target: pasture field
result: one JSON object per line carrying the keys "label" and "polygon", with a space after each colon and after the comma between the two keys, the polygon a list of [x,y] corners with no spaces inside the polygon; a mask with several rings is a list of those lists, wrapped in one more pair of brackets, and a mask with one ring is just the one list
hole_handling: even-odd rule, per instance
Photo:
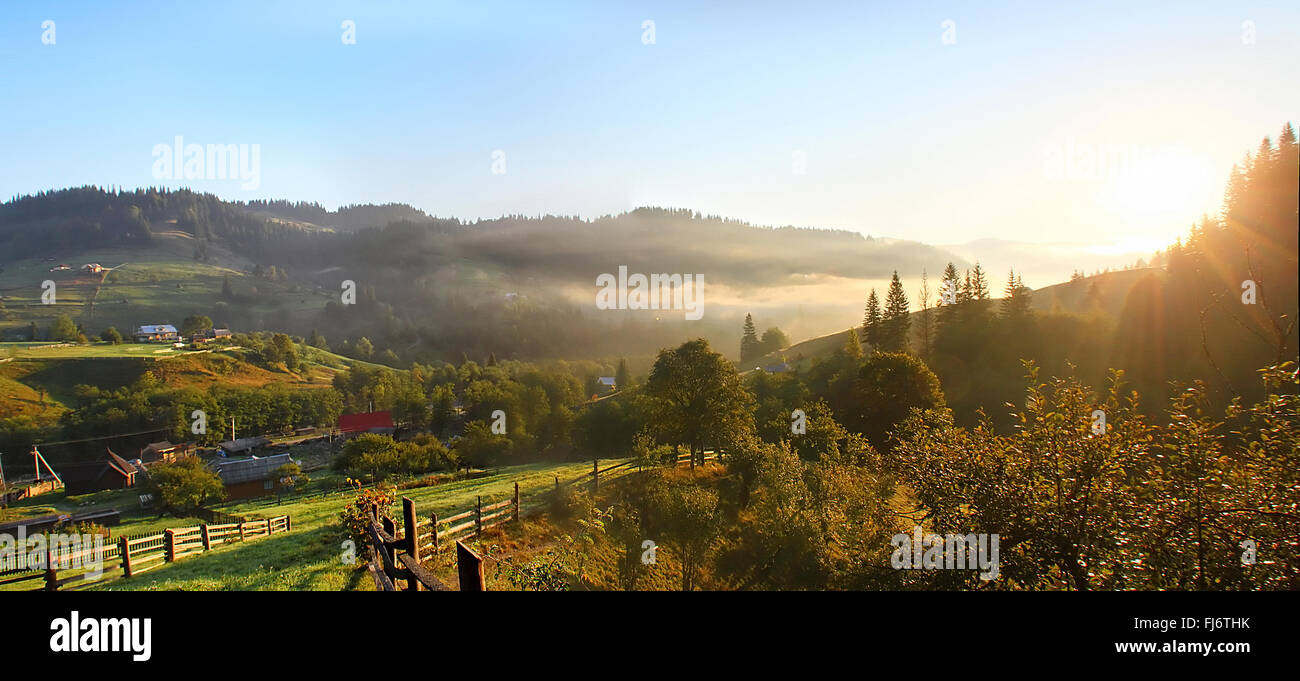
{"label": "pasture field", "polygon": [[[91,336],[112,325],[125,336],[137,325],[169,323],[178,326],[184,317],[205,313],[218,325],[239,329],[266,328],[270,320],[282,327],[292,319],[309,326],[334,296],[297,283],[252,277],[253,262],[210,244],[211,259],[203,263],[193,260],[195,239],[182,231],[156,233],[150,248],[99,249],[73,254],[52,253],[48,256],[0,262],[0,300],[5,306],[0,315],[0,339],[26,340],[28,325],[34,322],[42,334],[60,314],[67,314]],[[55,282],[53,304],[42,304],[43,281]],[[239,301],[222,301],[223,283],[228,279]],[[96,263],[107,269],[98,275],[80,271],[82,264]],[[67,264],[71,270],[50,271],[54,266]]]}
{"label": "pasture field", "polygon": [[[203,554],[192,556],[158,570],[127,580],[114,579],[89,588],[103,590],[373,590],[373,583],[364,569],[343,563],[345,532],[338,521],[338,513],[352,498],[351,492],[277,504],[254,500],[221,506],[224,512],[248,516],[291,515],[293,531],[244,543],[224,546]],[[537,496],[553,488],[556,475],[563,483],[591,471],[591,462],[561,463],[543,462],[503,467],[483,476],[397,492],[414,500],[420,517],[427,519],[432,511],[444,515],[471,509],[480,494],[485,504],[510,498],[514,481],[519,483],[524,507],[540,502]],[[115,535],[137,533],[144,522],[138,521],[113,528]],[[312,487],[331,488],[338,484],[338,477],[330,474],[313,481]],[[164,526],[176,527],[200,524],[194,521],[169,519]],[[400,517],[400,505],[396,505],[392,515]],[[155,524],[143,531],[157,531]],[[613,465],[614,459],[601,465]]]}

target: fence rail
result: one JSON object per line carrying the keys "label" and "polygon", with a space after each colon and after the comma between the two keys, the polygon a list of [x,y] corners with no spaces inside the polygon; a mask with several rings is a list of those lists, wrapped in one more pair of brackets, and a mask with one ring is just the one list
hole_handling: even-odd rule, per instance
{"label": "fence rail", "polygon": [[[397,536],[397,524],[390,518],[379,514],[377,506],[371,506],[367,532],[371,557],[369,567],[379,591],[397,591],[400,583],[404,582],[407,591],[451,591],[449,587],[422,565],[421,558],[425,544],[420,539],[432,536],[436,542],[438,521],[435,513],[427,524],[418,520],[413,499],[402,497],[403,513],[402,536]],[[460,591],[484,591],[482,559],[461,541],[457,541],[458,581]],[[481,520],[481,496],[475,508],[476,521]],[[420,529],[422,525],[432,528],[431,533],[422,533]],[[517,506],[517,483],[515,499],[509,500]]]}
{"label": "fence rail", "polygon": [[[676,460],[676,465],[681,467],[684,463],[693,467],[695,465],[692,459],[692,453],[682,453],[677,455]],[[702,452],[703,456],[702,458],[703,462],[715,461],[718,460],[718,452],[711,449],[707,449]]]}
{"label": "fence rail", "polygon": [[[39,566],[0,573],[0,586],[40,579],[45,583],[36,590],[53,591],[76,582],[92,582],[105,577],[111,568],[121,568],[124,579],[136,576],[188,556],[202,553],[222,544],[286,532],[293,528],[290,516],[279,517],[223,524],[165,529],[159,533],[118,537],[116,541],[98,546],[85,546],[80,540],[47,552]],[[90,578],[92,566],[99,568],[97,577]]]}

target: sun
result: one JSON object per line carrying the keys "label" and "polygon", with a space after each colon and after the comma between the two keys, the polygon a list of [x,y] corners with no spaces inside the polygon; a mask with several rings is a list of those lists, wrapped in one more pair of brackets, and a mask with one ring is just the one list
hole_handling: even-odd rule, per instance
{"label": "sun", "polygon": [[1204,158],[1180,148],[1138,149],[1107,167],[1097,200],[1105,209],[1132,225],[1150,225],[1176,219],[1180,222],[1194,221],[1203,213],[1213,210],[1221,196],[1216,187],[1223,186],[1215,172],[1215,166]]}

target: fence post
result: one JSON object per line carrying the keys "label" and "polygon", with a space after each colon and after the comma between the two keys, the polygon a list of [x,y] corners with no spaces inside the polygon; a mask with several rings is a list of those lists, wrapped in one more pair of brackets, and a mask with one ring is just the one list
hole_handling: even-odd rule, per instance
{"label": "fence post", "polygon": [[431,513],[432,544],[436,552],[439,548],[438,527],[438,517],[436,513]]}
{"label": "fence post", "polygon": [[560,484],[558,479],[558,475],[555,475],[555,489],[557,493],[561,485]]}
{"label": "fence post", "polygon": [[243,542],[245,539],[245,521],[241,521],[238,525],[240,541]]}
{"label": "fence post", "polygon": [[55,564],[53,555],[47,544],[46,553],[46,568],[44,576],[45,585],[44,588],[45,591],[55,591],[58,589],[57,570]]}
{"label": "fence post", "polygon": [[284,531],[289,533],[292,529],[292,521],[290,515],[284,516],[285,520],[285,526]]}
{"label": "fence post", "polygon": [[174,562],[175,558],[175,531],[169,528],[164,531],[165,543],[165,562]]}
{"label": "fence post", "polygon": [[598,458],[593,458],[593,494],[598,493],[599,489],[598,472],[599,474],[598,463]]}
{"label": "fence post", "polygon": [[119,550],[122,567],[124,573],[124,577],[128,578],[132,576],[131,558],[130,553],[128,540],[126,536],[122,536],[119,540]]}
{"label": "fence post", "polygon": [[418,541],[417,522],[417,518],[414,501],[407,497],[402,497],[405,529],[406,551],[418,562],[420,559],[420,553]]}
{"label": "fence post", "polygon": [[203,546],[205,552],[211,550],[211,542],[208,527],[206,523],[200,526]]}
{"label": "fence post", "polygon": [[397,540],[397,536],[395,522],[388,516],[386,515],[381,518],[382,527],[387,534]]}
{"label": "fence post", "polygon": [[459,582],[459,590],[464,591],[476,591],[480,592],[485,590],[482,563],[482,559],[470,549],[462,541],[457,541],[457,562]]}
{"label": "fence post", "polygon": [[514,510],[514,521],[519,522],[521,518],[520,507],[520,497],[519,486],[516,481],[514,484],[513,504]]}
{"label": "fence post", "polygon": [[477,537],[482,534],[482,528],[481,495],[477,496],[475,512],[475,533]]}
{"label": "fence post", "polygon": [[[420,553],[418,541],[418,528],[414,502],[408,497],[402,497],[403,509],[405,550],[418,564],[420,560]],[[420,583],[413,572],[408,577],[407,591],[421,591]]]}

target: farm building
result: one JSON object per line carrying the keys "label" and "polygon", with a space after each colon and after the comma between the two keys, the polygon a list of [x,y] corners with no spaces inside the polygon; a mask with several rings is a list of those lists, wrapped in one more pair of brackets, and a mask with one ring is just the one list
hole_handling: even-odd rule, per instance
{"label": "farm building", "polygon": [[146,464],[158,462],[171,462],[192,452],[194,448],[193,443],[173,444],[168,441],[163,441],[149,444],[140,451],[139,459]]}
{"label": "farm building", "polygon": [[88,263],[81,266],[81,271],[85,273],[96,274],[102,273],[106,269],[97,263]]}
{"label": "farm building", "polygon": [[229,339],[233,333],[228,329],[210,329],[194,334],[191,338],[191,342],[195,344],[201,344],[221,339]]}
{"label": "farm building", "polygon": [[259,437],[240,438],[235,440],[222,442],[219,446],[225,456],[243,454],[250,455],[257,449],[271,445],[271,440],[265,437],[257,436]]}
{"label": "farm building", "polygon": [[390,411],[373,412],[352,414],[341,414],[338,419],[338,430],[345,435],[364,433],[392,434],[395,429]]}
{"label": "farm building", "polygon": [[134,333],[134,337],[136,341],[141,343],[158,341],[173,342],[179,339],[179,335],[175,327],[167,324],[161,325],[144,325],[137,327]]}
{"label": "farm building", "polygon": [[136,483],[136,476],[140,471],[136,466],[116,454],[110,449],[106,449],[106,455],[103,459],[82,463],[63,465],[60,473],[67,495],[77,495],[112,489],[123,489],[133,487]]}
{"label": "farm building", "polygon": [[285,453],[264,457],[254,457],[236,460],[215,460],[212,465],[223,484],[228,499],[243,499],[273,494],[282,486],[278,472],[279,467],[295,462],[289,454]]}

